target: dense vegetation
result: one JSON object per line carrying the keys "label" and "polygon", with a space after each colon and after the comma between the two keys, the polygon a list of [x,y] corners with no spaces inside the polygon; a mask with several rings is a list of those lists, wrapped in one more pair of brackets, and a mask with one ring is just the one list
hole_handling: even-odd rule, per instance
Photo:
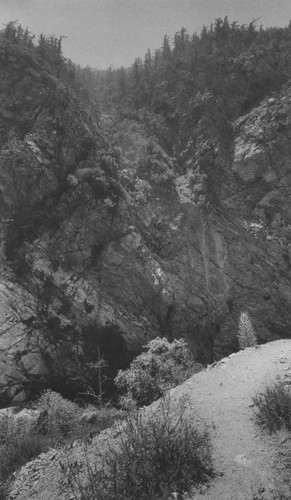
{"label": "dense vegetation", "polygon": [[235,22],[230,22],[226,16],[224,19],[218,19],[208,28],[204,27],[200,35],[196,33],[190,36],[184,28],[175,34],[173,42],[165,35],[162,47],[153,55],[148,51],[143,60],[137,59],[131,68],[94,72],[101,102],[105,105],[113,104],[120,109],[126,105],[132,108],[138,109],[145,106],[154,112],[162,114],[173,125],[182,117],[185,127],[191,116],[189,107],[195,109],[194,116],[199,114],[199,107],[195,106],[195,100],[207,91],[216,96],[228,119],[233,120],[249,109],[271,91],[277,89],[290,78],[291,62],[289,54],[291,43],[291,26],[284,28],[256,28],[256,20],[247,25],[240,25]]}
{"label": "dense vegetation", "polygon": [[[171,41],[168,36],[164,37],[162,47],[153,54],[148,51],[143,59],[137,59],[131,67],[102,71],[76,68],[79,78],[98,94],[100,108],[114,118],[110,125],[116,146],[123,147],[124,136],[119,124],[125,119],[136,123],[136,127],[144,127],[149,137],[153,137],[174,160],[174,173],[186,174],[185,184],[178,188],[183,197],[184,191],[188,197],[187,185],[191,185],[191,199],[198,206],[208,206],[209,201],[217,202],[213,186],[229,182],[222,170],[228,159],[234,132],[233,121],[249,111],[265,97],[280,89],[291,78],[291,25],[285,28],[261,28],[255,20],[248,25],[230,22],[227,17],[216,21],[209,28],[204,27],[201,33],[190,35],[183,27]],[[156,155],[139,168],[139,176],[151,182],[156,178],[166,184],[173,174],[171,170],[159,172],[159,160]]]}
{"label": "dense vegetation", "polygon": [[209,27],[204,26],[200,34],[195,33],[191,35],[183,28],[175,34],[173,41],[165,34],[161,48],[152,55],[148,50],[143,60],[139,57],[130,68],[99,70],[88,67],[82,68],[65,59],[62,53],[62,38],[50,37],[41,34],[37,41],[31,33],[15,23],[9,23],[1,33],[1,57],[7,55],[7,44],[12,43],[22,50],[26,60],[30,59],[37,64],[40,60],[45,61],[53,72],[75,88],[80,95],[94,97],[95,104],[99,103],[102,108],[126,112],[146,108],[152,112],[165,118],[167,125],[177,131],[177,125],[184,125],[184,130],[191,124],[197,123],[202,117],[202,106],[209,95],[215,96],[218,104],[228,120],[233,120],[247,111],[269,93],[281,87],[291,77],[291,24],[284,28],[269,28],[257,27],[257,21],[253,21],[246,25],[239,25],[236,21],[230,22],[226,16],[224,19],[219,18]]}
{"label": "dense vegetation", "polygon": [[[77,94],[79,98],[87,100],[91,99],[92,109],[92,113],[97,109],[97,100],[95,91],[89,97],[90,85],[86,85],[86,78],[78,78],[78,73],[83,73],[83,70],[79,69],[69,60],[64,57],[62,51],[62,41],[63,37],[48,36],[41,34],[37,39],[31,32],[15,22],[9,22],[0,33],[0,63],[8,66],[12,64],[15,71],[33,71],[45,66],[49,71],[72,87]],[[84,70],[84,75],[86,74],[86,70]]]}
{"label": "dense vegetation", "polygon": [[171,343],[165,338],[156,338],[148,343],[146,352],[142,353],[133,360],[129,368],[125,370],[119,370],[115,383],[119,391],[122,395],[120,399],[121,406],[130,407],[137,405],[138,407],[148,405],[166,394],[169,389],[178,385],[202,369],[202,365],[195,362],[187,345],[183,340],[175,340]]}

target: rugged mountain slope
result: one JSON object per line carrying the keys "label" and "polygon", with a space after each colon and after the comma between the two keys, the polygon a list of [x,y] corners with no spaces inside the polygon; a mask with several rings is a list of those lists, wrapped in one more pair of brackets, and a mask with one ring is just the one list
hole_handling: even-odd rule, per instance
{"label": "rugged mountain slope", "polygon": [[53,65],[34,49],[6,36],[1,39],[0,64],[2,78],[0,87],[1,131],[0,167],[1,253],[0,389],[3,405],[12,400],[23,400],[47,384],[72,395],[96,381],[98,370],[92,365],[98,356],[98,344],[110,365],[109,376],[125,365],[146,339],[159,335],[186,338],[199,360],[210,362],[236,349],[237,318],[242,311],[248,310],[260,340],[265,341],[290,335],[291,317],[290,269],[291,208],[290,204],[291,158],[289,139],[291,132],[291,90],[289,84],[267,97],[248,114],[231,124],[219,99],[209,92],[200,93],[190,108],[196,118],[182,124],[183,134],[177,136],[162,115],[145,109],[103,115],[101,119],[87,93],[69,75],[69,69],[62,60]]}
{"label": "rugged mountain slope", "polygon": [[194,348],[201,354],[213,349],[214,355],[219,357],[236,346],[236,326],[239,313],[245,309],[249,311],[260,339],[265,341],[275,336],[289,335],[290,327],[289,261],[290,257],[290,166],[289,139],[290,91],[287,85],[280,92],[265,100],[249,114],[231,124],[227,120],[216,98],[210,94],[203,95],[201,119],[195,130],[195,148],[189,140],[182,171],[180,158],[167,156],[146,133],[144,125],[148,117],[138,112],[135,121],[124,118],[115,131],[115,141],[122,148],[124,167],[121,175],[136,178],[137,186],[143,178],[143,189],[148,198],[134,211],[143,222],[142,235],[161,268],[160,281],[157,285],[164,299],[164,318],[159,320],[167,335],[187,335]]}

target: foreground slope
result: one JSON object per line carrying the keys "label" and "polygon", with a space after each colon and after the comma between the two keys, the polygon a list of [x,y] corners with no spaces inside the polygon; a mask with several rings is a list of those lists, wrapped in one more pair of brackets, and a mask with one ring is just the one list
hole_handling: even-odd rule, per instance
{"label": "foreground slope", "polygon": [[[217,474],[206,489],[193,495],[193,499],[218,500],[240,500],[252,498],[252,491],[256,492],[261,485],[264,489],[264,500],[271,500],[279,476],[278,452],[283,450],[278,437],[272,438],[267,435],[262,435],[260,430],[253,424],[252,397],[259,391],[263,390],[266,385],[276,382],[280,379],[290,384],[291,380],[291,340],[286,339],[269,343],[257,348],[250,348],[225,358],[206,370],[195,375],[185,383],[171,391],[172,411],[178,414],[181,403],[185,404],[188,413],[193,419],[193,425],[206,423],[209,429],[213,446],[214,464]],[[61,479],[60,460],[66,461],[66,455],[60,450],[53,450],[28,464],[17,474],[11,495],[11,500],[68,500],[72,494],[65,489],[61,491],[57,482]],[[94,461],[94,453],[98,453],[109,439],[114,439],[121,432],[108,430],[94,438],[92,445],[88,449],[88,458]],[[85,459],[81,450],[77,444],[73,449],[67,450],[66,454],[71,459]],[[155,403],[146,410],[155,411]]]}

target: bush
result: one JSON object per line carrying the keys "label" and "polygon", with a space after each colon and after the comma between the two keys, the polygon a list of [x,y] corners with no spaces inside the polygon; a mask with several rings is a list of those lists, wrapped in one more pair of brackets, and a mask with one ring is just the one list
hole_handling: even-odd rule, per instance
{"label": "bush", "polygon": [[21,418],[16,414],[14,415],[7,412],[6,415],[2,415],[0,419],[0,485],[16,470],[30,460],[36,457],[42,452],[47,451],[51,442],[49,438],[42,436],[35,432],[33,421],[26,418]]}
{"label": "bush", "polygon": [[124,413],[119,410],[112,408],[97,409],[89,406],[82,417],[82,412],[77,405],[63,398],[58,393],[48,390],[42,394],[36,405],[40,413],[38,420],[9,412],[0,415],[0,498],[5,497],[3,492],[6,487],[6,481],[12,473],[43,452],[48,451],[49,447],[55,445],[61,436],[69,442],[78,439],[86,440],[111,425],[117,420],[124,417]]}
{"label": "bush", "polygon": [[243,349],[257,345],[257,340],[255,332],[248,314],[246,313],[241,313],[239,320],[239,325],[238,338],[239,348],[243,350]]}
{"label": "bush", "polygon": [[163,396],[167,390],[181,383],[194,374],[201,370],[203,366],[193,361],[191,353],[186,344],[183,340],[175,340],[171,343],[164,338],[156,338],[147,345],[147,352],[137,356],[131,364],[129,369],[119,371],[115,381],[116,386],[123,396],[120,400],[123,405],[135,403],[138,406],[148,405]]}
{"label": "bush", "polygon": [[37,408],[41,411],[41,415],[39,423],[39,430],[43,433],[57,436],[58,435],[65,437],[75,432],[79,424],[81,412],[80,408],[74,403],[65,399],[59,394],[50,390],[46,390],[40,397],[37,404]]}
{"label": "bush", "polygon": [[67,435],[73,429],[76,422],[77,411],[76,410],[77,406],[63,399],[59,394],[49,391],[43,393],[38,402],[37,407],[40,411],[40,415],[39,422],[36,424],[34,419],[16,414],[7,413],[1,416],[0,421],[0,486],[12,473],[32,459],[37,457],[40,453],[45,452],[55,443],[57,435]]}
{"label": "bush", "polygon": [[0,446],[4,446],[10,444],[14,442],[23,436],[31,433],[33,423],[32,419],[31,421],[27,418],[22,418],[17,415],[19,414],[12,414],[8,411],[0,417]]}
{"label": "bush", "polygon": [[16,470],[24,465],[29,461],[37,457],[40,453],[48,451],[51,443],[49,439],[36,433],[36,434],[21,435],[8,444],[0,446],[0,481],[4,481]]}
{"label": "bush", "polygon": [[[193,486],[206,482],[213,473],[212,466],[210,440],[207,431],[198,431],[191,419],[186,417],[183,408],[179,411],[178,416],[172,416],[169,398],[164,398],[150,416],[146,416],[144,412],[138,410],[129,414],[120,439],[115,445],[108,444],[106,449],[99,456],[94,468],[89,465],[88,458],[86,461],[87,479],[85,483],[81,478],[82,464],[75,462],[61,465],[66,483],[70,486],[76,498],[80,497],[84,500],[90,500],[94,498],[101,500],[141,500],[168,499],[174,492],[179,495],[191,492]],[[184,406],[179,404],[179,409]]]}
{"label": "bush", "polygon": [[275,432],[284,427],[291,432],[291,391],[290,387],[285,385],[281,382],[265,388],[264,392],[260,393],[253,397],[253,402],[255,407],[256,423],[271,433]]}

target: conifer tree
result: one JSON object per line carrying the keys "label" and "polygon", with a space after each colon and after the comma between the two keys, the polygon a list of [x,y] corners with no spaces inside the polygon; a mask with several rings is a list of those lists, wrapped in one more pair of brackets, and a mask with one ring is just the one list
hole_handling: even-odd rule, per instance
{"label": "conifer tree", "polygon": [[238,341],[240,349],[244,349],[248,347],[253,347],[253,346],[257,345],[257,338],[249,316],[248,313],[241,313],[239,320]]}

